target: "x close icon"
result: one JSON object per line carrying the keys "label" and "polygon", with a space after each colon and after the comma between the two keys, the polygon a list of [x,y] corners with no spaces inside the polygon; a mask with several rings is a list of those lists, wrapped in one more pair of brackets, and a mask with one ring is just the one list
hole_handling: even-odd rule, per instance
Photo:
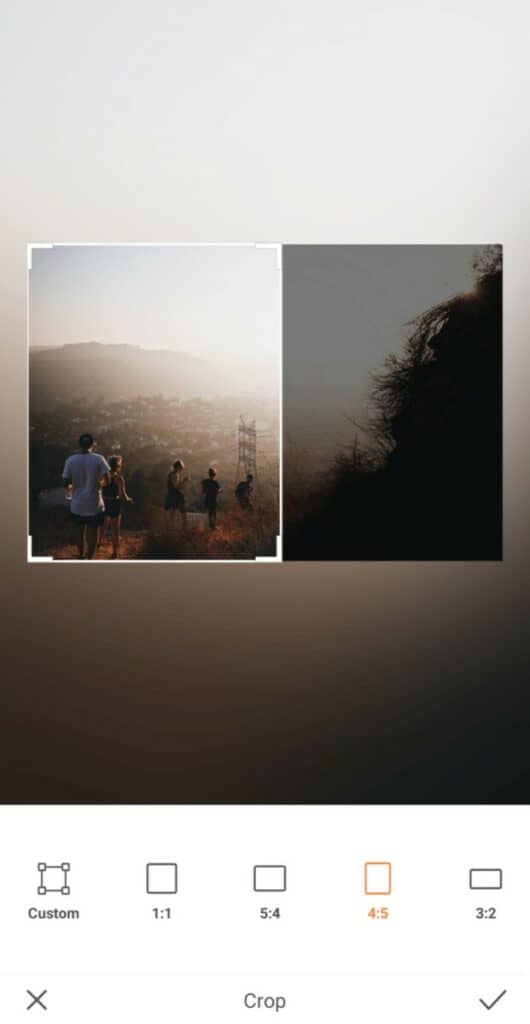
{"label": "x close icon", "polygon": [[42,1000],[47,993],[46,989],[37,996],[30,990],[27,990],[27,994],[31,997],[32,1001],[27,1007],[27,1010],[31,1010],[36,1006],[38,1006],[44,1010],[47,1010],[47,1007]]}

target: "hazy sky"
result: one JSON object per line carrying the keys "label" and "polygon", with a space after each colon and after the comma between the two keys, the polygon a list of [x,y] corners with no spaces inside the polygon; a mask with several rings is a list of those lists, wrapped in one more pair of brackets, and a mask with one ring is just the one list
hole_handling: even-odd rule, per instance
{"label": "hazy sky", "polygon": [[226,356],[252,354],[253,358],[277,360],[279,351],[279,274],[276,268],[277,252],[250,246],[59,246],[49,249],[34,249],[30,279],[30,339],[32,346],[58,346],[78,342],[127,343],[150,349],[169,348],[217,360]]}
{"label": "hazy sky", "polygon": [[481,248],[476,246],[314,246],[310,247],[289,247],[283,252],[285,306],[284,337],[286,432],[299,442],[332,443],[349,439],[352,432],[345,418],[349,413],[361,418],[365,412],[371,372],[380,369],[387,353],[401,353],[409,321],[435,304],[473,286],[474,276],[470,266],[471,257]]}

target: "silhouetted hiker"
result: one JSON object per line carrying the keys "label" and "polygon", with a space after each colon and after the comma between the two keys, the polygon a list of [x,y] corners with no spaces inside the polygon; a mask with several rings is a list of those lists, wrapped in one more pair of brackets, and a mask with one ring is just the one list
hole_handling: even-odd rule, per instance
{"label": "silhouetted hiker", "polygon": [[216,526],[216,519],[218,503],[218,498],[221,488],[216,478],[216,469],[210,468],[208,472],[208,478],[203,480],[201,485],[204,497],[204,503],[207,510],[209,526],[212,531]]}
{"label": "silhouetted hiker", "polygon": [[134,500],[126,492],[125,480],[122,474],[123,459],[121,455],[110,455],[108,461],[110,468],[109,481],[103,488],[103,496],[105,507],[104,527],[107,532],[110,525],[113,553],[111,558],[116,559],[120,557],[120,534],[122,503],[130,503]]}
{"label": "silhouetted hiker", "polygon": [[110,467],[102,455],[95,453],[96,443],[91,434],[85,433],[79,439],[80,451],[67,458],[61,475],[67,490],[67,496],[71,498],[71,518],[78,527],[78,546],[80,559],[85,558],[85,541],[88,541],[87,552],[88,559],[93,559],[99,542],[101,529],[104,519],[105,507],[102,495],[102,487],[110,482]]}
{"label": "silhouetted hiker", "polygon": [[185,467],[183,461],[179,459],[174,462],[172,471],[168,474],[167,481],[167,493],[164,506],[167,512],[168,520],[168,528],[174,525],[175,516],[177,509],[181,512],[184,528],[187,522],[186,509],[186,498],[182,488],[189,478],[184,473]]}
{"label": "silhouetted hiker", "polygon": [[239,482],[236,488],[235,493],[236,498],[241,508],[246,512],[252,512],[254,507],[252,501],[253,482],[254,478],[252,474],[248,473],[244,481]]}

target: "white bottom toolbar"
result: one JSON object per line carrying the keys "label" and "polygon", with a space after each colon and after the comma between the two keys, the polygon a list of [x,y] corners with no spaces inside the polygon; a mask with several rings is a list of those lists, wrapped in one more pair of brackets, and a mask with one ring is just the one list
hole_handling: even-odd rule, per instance
{"label": "white bottom toolbar", "polygon": [[501,1020],[523,1022],[530,1014],[526,926],[530,913],[530,835],[528,807],[326,807],[312,806],[76,807],[0,808],[2,901],[0,925],[0,1021],[49,1019],[79,1024],[230,1022],[257,1018],[302,1022],[380,1024],[397,1018],[413,1022]]}
{"label": "white bottom toolbar", "polygon": [[280,1024],[351,1024],[356,1021],[366,1024],[383,1024],[398,1020],[413,1024],[446,1024],[453,1021],[477,1022],[489,1020],[517,1024],[530,1018],[530,987],[528,981],[516,976],[462,977],[407,977],[383,976],[379,978],[330,976],[326,977],[214,977],[176,977],[49,977],[1,979],[0,1018],[8,1022],[49,1020],[62,1024],[114,1024],[121,1021],[130,1024],[235,1024],[239,1022],[276,1021]]}

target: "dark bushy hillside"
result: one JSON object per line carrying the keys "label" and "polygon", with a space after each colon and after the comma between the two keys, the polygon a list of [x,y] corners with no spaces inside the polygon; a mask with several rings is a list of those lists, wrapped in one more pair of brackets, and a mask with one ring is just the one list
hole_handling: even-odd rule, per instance
{"label": "dark bushy hillside", "polygon": [[289,559],[497,559],[502,557],[502,274],[499,256],[494,254],[480,273],[474,290],[435,307],[416,319],[402,355],[389,358],[373,382],[370,450],[362,451],[356,442],[349,454],[339,454],[331,473],[299,502],[287,488],[285,552]]}

